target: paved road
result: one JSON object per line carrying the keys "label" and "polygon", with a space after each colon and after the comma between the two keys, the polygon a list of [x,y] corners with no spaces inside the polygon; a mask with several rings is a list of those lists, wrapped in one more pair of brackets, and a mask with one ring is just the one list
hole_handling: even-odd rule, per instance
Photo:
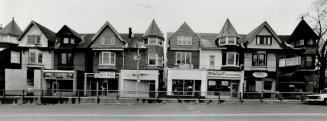
{"label": "paved road", "polygon": [[216,120],[227,121],[327,121],[327,106],[321,105],[293,104],[196,104],[150,104],[128,105],[110,105],[82,104],[80,105],[0,105],[0,120],[3,121],[91,121],[136,121],[196,121],[200,120],[202,121],[211,120],[218,121]]}

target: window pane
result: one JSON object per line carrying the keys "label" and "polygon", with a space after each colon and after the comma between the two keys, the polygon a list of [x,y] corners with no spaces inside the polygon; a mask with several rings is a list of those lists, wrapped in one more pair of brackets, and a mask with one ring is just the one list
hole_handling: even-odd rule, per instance
{"label": "window pane", "polygon": [[209,62],[210,60],[210,66],[214,66],[215,64],[215,56],[213,55],[211,55],[210,58]]}
{"label": "window pane", "polygon": [[63,41],[64,44],[68,44],[69,42],[69,38],[64,38]]}
{"label": "window pane", "polygon": [[177,52],[176,53],[176,63],[179,64],[181,63],[181,53]]}
{"label": "window pane", "polygon": [[156,45],[156,38],[149,38],[149,45]]}
{"label": "window pane", "polygon": [[301,39],[300,41],[300,45],[304,45],[304,39]]}
{"label": "window pane", "polygon": [[37,39],[35,35],[28,35],[27,38],[27,43],[30,44],[35,44],[36,43],[36,39]]}
{"label": "window pane", "polygon": [[163,62],[162,56],[163,55],[158,55],[158,65],[162,65],[162,60]]}
{"label": "window pane", "polygon": [[228,44],[234,44],[235,42],[236,37],[228,37]]}
{"label": "window pane", "polygon": [[74,38],[71,38],[70,43],[72,44],[76,43],[75,42]]}
{"label": "window pane", "polygon": [[66,53],[62,53],[61,56],[61,64],[67,64],[67,58],[65,57],[67,57]]}
{"label": "window pane", "polygon": [[184,53],[181,54],[182,58],[181,56],[182,60],[181,59],[182,62],[180,63],[185,64],[185,62],[186,54]]}
{"label": "window pane", "polygon": [[115,43],[115,37],[111,37],[111,43],[108,44],[114,45]]}
{"label": "window pane", "polygon": [[259,55],[259,66],[265,66],[265,54],[261,53]]}
{"label": "window pane", "polygon": [[227,54],[225,53],[223,53],[222,56],[222,65],[226,65],[226,60],[227,56],[226,58]]}
{"label": "window pane", "polygon": [[42,63],[43,56],[42,53],[38,53],[38,63]]}
{"label": "window pane", "polygon": [[314,45],[313,39],[309,39],[308,41],[307,39],[307,45]]}
{"label": "window pane", "polygon": [[156,65],[156,54],[149,54],[149,65]]}
{"label": "window pane", "polygon": [[68,53],[68,57],[67,62],[68,64],[72,64],[73,60],[72,54],[70,53]]}
{"label": "window pane", "polygon": [[258,66],[258,60],[257,55],[258,57],[257,53],[254,53],[253,55],[252,66]]}
{"label": "window pane", "polygon": [[229,53],[228,56],[227,60],[228,58],[227,63],[229,65],[234,65],[234,61],[235,55],[234,53]]}
{"label": "window pane", "polygon": [[36,56],[35,52],[30,52],[30,57],[29,57],[30,59],[30,63],[36,63]]}
{"label": "window pane", "polygon": [[187,43],[185,44],[189,45],[192,45],[192,37],[191,36],[187,36],[186,39]]}
{"label": "window pane", "polygon": [[111,59],[110,64],[113,64],[114,66],[116,58],[115,55],[117,55],[113,52],[109,52],[111,53]]}
{"label": "window pane", "polygon": [[109,64],[109,56],[110,56],[108,52],[103,52],[102,55],[102,62],[103,60],[102,64]]}
{"label": "window pane", "polygon": [[183,40],[182,36],[177,36],[177,45],[182,45],[183,44]]}
{"label": "window pane", "polygon": [[20,62],[20,52],[11,51],[11,57],[10,55],[11,59],[11,63],[14,63],[19,64]]}
{"label": "window pane", "polygon": [[236,59],[235,64],[238,65],[239,63],[239,56],[240,55],[236,54]]}
{"label": "window pane", "polygon": [[313,57],[311,56],[306,56],[306,66],[308,67],[313,66]]}
{"label": "window pane", "polygon": [[220,40],[220,44],[226,44],[226,37],[221,37],[223,38],[220,38],[219,42]]}
{"label": "window pane", "polygon": [[191,64],[191,53],[186,53],[186,64]]}

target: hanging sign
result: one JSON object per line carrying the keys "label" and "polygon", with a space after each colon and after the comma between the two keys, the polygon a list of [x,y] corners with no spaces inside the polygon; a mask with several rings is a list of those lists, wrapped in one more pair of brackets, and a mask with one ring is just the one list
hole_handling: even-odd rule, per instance
{"label": "hanging sign", "polygon": [[239,71],[208,71],[208,72],[207,74],[208,78],[215,79],[219,79],[234,78],[241,78],[241,72]]}
{"label": "hanging sign", "polygon": [[66,80],[73,80],[74,78],[74,71],[69,71],[53,70],[44,70],[43,73],[43,78],[46,79],[51,79]]}
{"label": "hanging sign", "polygon": [[254,72],[252,75],[257,78],[264,78],[268,76],[269,75],[265,72]]}
{"label": "hanging sign", "polygon": [[115,78],[115,72],[99,72],[94,74],[94,78]]}

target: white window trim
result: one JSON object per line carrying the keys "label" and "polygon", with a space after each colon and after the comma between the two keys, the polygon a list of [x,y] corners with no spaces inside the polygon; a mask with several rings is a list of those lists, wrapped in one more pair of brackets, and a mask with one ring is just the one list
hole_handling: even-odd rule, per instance
{"label": "white window trim", "polygon": [[[45,61],[43,60],[44,56],[43,53],[40,51],[34,50],[30,50],[28,53],[28,63],[31,64],[41,64]],[[30,61],[31,55],[31,53],[35,53],[35,63],[33,63]],[[39,56],[40,52],[42,55],[42,63],[39,63]]]}
{"label": "white window trim", "polygon": [[[21,62],[21,57],[20,52],[12,51],[11,52],[11,57],[10,55],[11,61],[10,60],[11,63],[20,64]],[[15,55],[16,58],[14,58]]]}
{"label": "white window trim", "polygon": [[[115,45],[115,37],[109,36],[102,36],[100,40],[100,42],[101,40],[100,45]],[[106,44],[105,39],[105,38],[109,38],[110,43],[108,44]]]}
{"label": "white window trim", "polygon": [[[192,36],[177,36],[177,43],[175,44],[180,45],[192,45],[192,38],[193,40]],[[189,42],[191,43],[188,43],[188,39],[185,38],[190,38]],[[185,44],[182,43],[186,42],[185,43]]]}
{"label": "white window trim", "polygon": [[[158,66],[159,65],[158,61],[159,57],[158,59],[158,54],[156,53],[149,53],[148,56],[148,66]],[[150,64],[150,54],[154,54],[155,56],[155,64],[153,65],[154,64]]]}
{"label": "white window trim", "polygon": [[[100,52],[99,57],[99,63],[100,61],[101,58],[101,64],[100,62],[99,65],[114,65],[112,66],[116,65],[116,53],[115,52],[103,51],[104,52]],[[108,53],[109,54],[109,58],[107,59],[109,59],[109,63],[107,64],[103,63],[104,61],[104,56],[103,55],[104,53]],[[113,52],[114,56],[114,60],[113,64],[112,63],[111,61],[112,57],[111,56]]]}
{"label": "white window trim", "polygon": [[[189,64],[192,64],[192,53],[191,52],[176,52],[175,59],[176,57],[175,62],[177,64],[178,64],[177,61],[178,60],[177,57],[178,53],[180,53],[181,54],[180,59],[181,61],[182,59],[182,54],[185,54],[185,58],[184,61],[186,62],[186,55],[188,55],[189,53],[190,57],[190,62],[189,60],[190,63]],[[181,63],[180,61],[180,64],[186,64],[188,63]]]}
{"label": "white window trim", "polygon": [[[240,58],[238,53],[236,52],[226,52],[226,62],[225,66],[238,66],[239,64],[239,62]],[[234,54],[234,59],[233,64],[228,64],[228,55],[230,54]],[[238,57],[238,62],[236,62],[236,58],[237,54],[239,58]]]}
{"label": "white window trim", "polygon": [[[267,53],[264,51],[259,51],[254,53],[257,55],[257,61],[259,58],[259,54],[265,54],[265,61],[266,65],[264,66],[257,65],[257,66],[250,64],[254,67],[267,67],[268,65],[268,58],[267,60],[268,56]],[[250,59],[252,60],[251,64],[253,62],[252,58],[253,60],[253,57]],[[253,56],[253,52],[252,55]],[[257,63],[259,63],[258,61]]]}
{"label": "white window trim", "polygon": [[222,45],[236,45],[237,43],[237,38],[234,36],[229,36],[235,38],[233,40],[235,41],[233,43],[229,43],[229,39],[228,41],[229,37],[227,36],[223,37],[220,38],[225,38],[225,43],[221,43],[221,39],[219,39],[219,44]]}

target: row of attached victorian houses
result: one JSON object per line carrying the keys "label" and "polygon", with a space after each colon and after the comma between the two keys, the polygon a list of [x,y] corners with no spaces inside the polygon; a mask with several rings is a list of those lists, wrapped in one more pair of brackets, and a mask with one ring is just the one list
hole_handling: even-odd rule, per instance
{"label": "row of attached victorian houses", "polygon": [[[145,33],[133,33],[130,27],[128,33],[118,33],[108,21],[94,34],[80,34],[65,25],[56,33],[32,20],[23,32],[13,19],[9,24],[0,30],[0,44],[1,48],[0,55],[0,89],[5,89],[7,94],[13,94],[18,93],[10,90],[28,90],[27,93],[37,93],[37,90],[45,90],[46,95],[56,95],[60,93],[66,95],[76,94],[77,90],[83,90],[84,96],[114,96],[129,97],[155,97],[159,95],[155,91],[165,91],[166,96],[194,96],[209,97],[217,95],[216,91],[227,92],[224,96],[238,96],[233,93],[246,92],[305,91],[314,91],[317,87],[315,50],[314,46],[317,36],[306,22],[302,19],[291,35],[277,35],[267,22],[264,22],[248,34],[238,34],[228,18],[219,33],[196,33],[184,22],[176,32],[167,32],[167,41],[154,20],[151,23]],[[164,51],[166,43],[166,53]]]}

